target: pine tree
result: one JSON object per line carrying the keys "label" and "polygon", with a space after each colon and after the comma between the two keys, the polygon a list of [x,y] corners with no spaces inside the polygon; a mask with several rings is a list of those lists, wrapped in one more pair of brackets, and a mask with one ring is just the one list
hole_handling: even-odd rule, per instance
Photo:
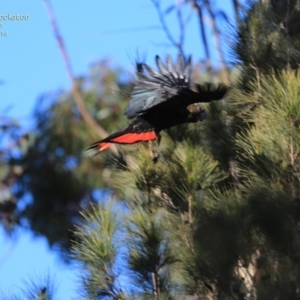
{"label": "pine tree", "polygon": [[108,206],[96,205],[92,211],[84,213],[85,221],[77,230],[78,240],[73,249],[75,256],[83,265],[87,273],[83,277],[88,299],[295,299],[299,299],[299,171],[299,109],[300,103],[298,66],[299,44],[297,36],[300,28],[298,24],[299,6],[297,1],[259,1],[251,4],[238,25],[236,46],[234,50],[241,67],[241,71],[225,103],[213,103],[207,106],[208,119],[200,124],[185,125],[168,131],[163,137],[163,143],[155,150],[159,152],[159,159],[154,163],[147,146],[127,146],[125,155],[120,159],[116,158],[103,172],[105,182],[114,191],[119,204],[117,209],[110,200]]}

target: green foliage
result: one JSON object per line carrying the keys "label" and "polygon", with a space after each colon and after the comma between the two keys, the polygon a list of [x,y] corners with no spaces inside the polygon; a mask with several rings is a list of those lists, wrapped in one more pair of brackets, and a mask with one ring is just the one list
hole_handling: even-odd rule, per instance
{"label": "green foliage", "polygon": [[107,299],[123,299],[122,285],[119,281],[118,274],[118,269],[117,252],[120,245],[116,240],[121,237],[121,232],[117,232],[119,224],[116,220],[116,216],[113,212],[111,206],[93,205],[82,213],[84,223],[78,226],[75,232],[76,239],[73,246],[73,256],[80,262],[78,267],[82,270],[81,275],[86,293],[84,297],[88,299],[98,299],[98,297],[107,297]]}
{"label": "green foliage", "polygon": [[[46,236],[50,245],[62,250],[68,250],[70,246],[70,241],[73,237],[72,231],[75,225],[80,219],[79,209],[83,205],[84,199],[88,196],[93,200],[93,190],[103,187],[102,171],[107,163],[107,153],[95,160],[87,159],[84,155],[84,150],[91,142],[99,138],[91,128],[84,122],[74,101],[71,91],[61,91],[43,96],[38,101],[34,115],[36,123],[36,131],[23,135],[19,134],[13,126],[5,127],[5,135],[11,131],[16,144],[13,149],[4,152],[0,155],[3,162],[3,183],[7,179],[11,188],[16,191],[2,210],[10,209],[9,214],[5,212],[2,219],[6,223],[10,222],[14,226],[19,223],[26,224],[35,234]],[[121,95],[120,91],[124,85],[118,78],[127,76],[130,80],[130,76],[121,70],[112,71],[108,61],[102,61],[92,67],[88,76],[78,79],[83,98],[89,112],[106,130],[111,131],[117,127],[122,128],[126,122],[121,112],[126,105],[127,95]],[[22,203],[22,210],[16,209],[18,202]],[[6,194],[11,190],[6,188]],[[19,167],[21,171],[17,173]]]}
{"label": "green foliage", "polygon": [[56,287],[54,278],[50,275],[42,276],[39,275],[34,277],[30,276],[25,280],[24,280],[22,288],[20,287],[20,291],[14,294],[7,295],[0,292],[1,299],[6,300],[52,300],[56,299],[55,296],[55,291]]}
{"label": "green foliage", "polygon": [[[36,233],[46,235],[51,245],[70,239],[70,230],[76,222],[72,252],[81,270],[82,296],[87,299],[277,299],[299,299],[300,249],[300,202],[299,152],[300,97],[298,67],[300,51],[299,36],[299,6],[297,1],[252,1],[237,27],[235,54],[240,64],[240,69],[225,100],[204,105],[208,118],[202,122],[171,128],[162,134],[162,140],[159,147],[155,142],[121,147],[118,157],[107,152],[91,159],[83,158],[82,151],[92,140],[99,138],[83,121],[70,93],[66,92],[55,95],[54,101],[44,107],[41,100],[35,114],[38,130],[33,139],[23,145],[24,150],[20,165],[24,167],[18,185],[20,197],[29,192],[33,199],[20,214]],[[132,88],[130,84],[120,83],[121,70],[111,71],[106,61],[93,68],[90,75],[79,80],[81,91],[90,114],[109,132],[122,128],[127,123],[122,113],[129,97],[118,92]],[[109,188],[113,200],[104,205],[94,194],[99,188]],[[0,169],[1,176],[5,177],[11,169],[4,163]],[[78,210],[82,205],[83,213],[79,215]]]}
{"label": "green foliage", "polygon": [[253,111],[251,117],[254,124],[247,132],[237,136],[237,145],[240,149],[239,158],[241,162],[241,168],[243,173],[250,173],[254,171],[260,175],[274,180],[287,182],[298,180],[299,148],[299,120],[300,97],[298,85],[299,85],[299,75],[294,71],[283,71],[280,75],[276,76],[273,74],[262,78],[261,83],[256,89],[259,95],[259,101],[260,105]]}
{"label": "green foliage", "polygon": [[150,295],[154,293],[167,296],[171,291],[169,285],[172,285],[172,269],[179,260],[174,243],[174,233],[170,230],[171,216],[163,209],[159,210],[154,213],[147,213],[143,210],[139,209],[135,209],[132,213],[128,221],[127,230],[127,245],[129,249],[128,260],[128,264],[129,268],[132,272],[132,279],[135,280],[138,287],[143,292],[145,296]]}
{"label": "green foliage", "polygon": [[[193,296],[197,299],[299,299],[299,257],[300,252],[299,227],[300,216],[299,211],[300,188],[299,181],[299,85],[298,64],[300,51],[297,31],[299,10],[296,1],[261,1],[250,4],[249,9],[239,24],[235,50],[242,69],[225,101],[204,105],[209,117],[201,123],[179,126],[164,133],[161,144],[157,148],[153,145],[141,145],[125,148],[122,157],[112,160],[103,174],[104,180],[127,207],[126,218],[122,217],[125,234],[122,243],[129,250],[124,253],[125,264],[120,272],[130,275],[130,287],[124,292],[126,296],[139,299],[186,299]],[[153,153],[159,153],[158,159],[153,160]]]}
{"label": "green foliage", "polygon": [[5,117],[1,117],[0,120],[1,124],[0,131],[0,217],[5,230],[8,232],[12,231],[18,221],[18,217],[16,213],[17,203],[17,198],[13,190],[15,184],[18,180],[19,176],[24,172],[24,168],[20,160],[20,156],[28,144],[30,143],[29,136],[23,133],[18,122],[15,120]]}
{"label": "green foliage", "polygon": [[294,0],[288,1],[253,1],[250,5],[249,9],[245,15],[244,19],[239,25],[235,50],[238,59],[242,65],[244,75],[242,76],[244,83],[252,79],[259,80],[262,74],[268,74],[272,69],[281,70],[289,68],[296,69],[299,67],[299,49],[300,45],[299,40],[300,25],[299,20],[300,13],[298,1]]}

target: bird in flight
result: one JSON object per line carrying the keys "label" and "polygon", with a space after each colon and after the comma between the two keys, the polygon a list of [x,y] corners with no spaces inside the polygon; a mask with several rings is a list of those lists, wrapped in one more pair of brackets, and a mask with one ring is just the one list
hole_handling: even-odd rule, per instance
{"label": "bird in flight", "polygon": [[182,55],[178,55],[177,63],[174,65],[169,55],[166,58],[166,64],[162,62],[159,56],[156,56],[157,71],[146,64],[141,64],[142,68],[137,73],[137,79],[134,86],[129,104],[125,111],[126,118],[134,120],[126,128],[90,145],[87,151],[91,150],[96,154],[108,148],[112,143],[121,144],[132,144],[143,141],[151,141],[158,138],[161,131],[180,124],[201,121],[206,117],[205,111],[201,107],[199,103],[209,102],[222,99],[229,88],[221,84],[215,87],[210,84],[201,85],[197,84],[195,85],[197,92],[190,89],[191,85],[190,78],[192,69],[191,64],[191,56],[185,62]]}

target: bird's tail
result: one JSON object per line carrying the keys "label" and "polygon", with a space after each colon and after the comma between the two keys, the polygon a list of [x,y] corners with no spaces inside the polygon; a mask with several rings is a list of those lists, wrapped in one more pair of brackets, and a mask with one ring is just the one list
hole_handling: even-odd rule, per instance
{"label": "bird's tail", "polygon": [[90,145],[86,150],[87,156],[92,156],[97,154],[105,150],[110,147],[112,143],[121,144],[133,144],[138,142],[154,140],[158,137],[155,131],[148,123],[142,121],[132,122],[128,127],[121,131],[115,133],[102,140],[96,142]]}

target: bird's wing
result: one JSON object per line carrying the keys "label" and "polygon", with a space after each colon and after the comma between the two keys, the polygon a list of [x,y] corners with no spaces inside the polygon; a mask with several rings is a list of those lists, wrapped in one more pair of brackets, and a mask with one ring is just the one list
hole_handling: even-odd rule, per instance
{"label": "bird's wing", "polygon": [[199,103],[206,102],[210,102],[214,100],[220,100],[224,97],[228,90],[228,86],[221,84],[216,85],[208,82],[205,83],[200,85],[201,84],[196,84],[195,86],[197,90],[197,92],[192,96],[191,97],[191,101],[187,100],[188,104]]}
{"label": "bird's wing", "polygon": [[142,114],[150,108],[160,104],[169,100],[180,93],[183,89],[189,89],[190,84],[191,64],[191,57],[185,63],[182,55],[178,55],[177,63],[174,65],[169,55],[166,59],[166,63],[165,65],[157,55],[156,58],[156,63],[158,68],[158,72],[145,64],[142,65],[145,72],[137,72],[137,80],[135,86],[131,95],[131,99],[129,104],[125,111],[125,115],[130,119],[134,118]]}
{"label": "bird's wing", "polygon": [[161,106],[166,106],[179,109],[198,102],[210,102],[213,100],[219,100],[223,98],[228,89],[226,86],[219,84],[217,87],[209,83],[201,85],[196,85],[197,92],[192,91],[190,88],[191,62],[191,57],[185,63],[182,55],[178,55],[176,66],[171,60],[170,56],[167,56],[165,66],[157,55],[156,58],[156,63],[159,71],[154,70],[146,64],[143,65],[145,72],[137,72],[138,79],[131,95],[131,99],[129,104],[125,111],[125,115],[130,119],[135,118],[144,114],[153,109],[160,109]]}

